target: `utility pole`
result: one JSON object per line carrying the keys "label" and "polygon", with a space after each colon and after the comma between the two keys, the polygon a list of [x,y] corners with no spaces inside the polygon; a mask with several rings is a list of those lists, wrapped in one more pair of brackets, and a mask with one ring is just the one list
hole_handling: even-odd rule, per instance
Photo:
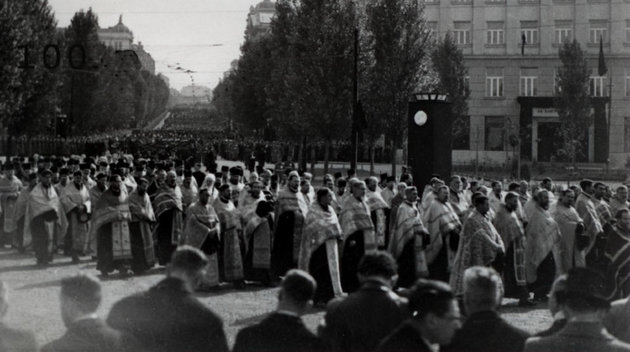
{"label": "utility pole", "polygon": [[358,151],[359,143],[358,139],[359,135],[358,117],[358,52],[359,48],[358,37],[358,28],[355,27],[354,32],[354,47],[353,54],[354,64],[353,87],[353,112],[352,135],[352,149],[354,154],[351,163],[351,169],[357,170],[358,156]]}
{"label": "utility pole", "polygon": [[607,150],[606,161],[606,168],[607,174],[609,170],[610,156],[610,139],[611,131],[612,109],[612,90],[613,86],[612,79],[613,81],[612,69],[612,65],[608,70],[609,78],[610,76],[609,83],[609,100],[608,109],[607,132],[607,145],[606,152]]}

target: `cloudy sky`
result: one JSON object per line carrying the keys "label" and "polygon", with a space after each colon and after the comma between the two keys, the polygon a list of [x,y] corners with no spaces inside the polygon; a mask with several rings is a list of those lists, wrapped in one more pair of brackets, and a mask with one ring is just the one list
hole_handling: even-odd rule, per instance
{"label": "cloudy sky", "polygon": [[246,19],[251,5],[256,4],[262,0],[85,0],[49,0],[60,27],[67,27],[74,13],[81,9],[87,10],[90,6],[98,16],[100,28],[106,28],[117,24],[119,16],[123,14],[123,23],[129,27],[133,33],[135,43],[141,42],[156,62],[156,72],[161,72],[170,78],[170,86],[179,89],[192,83],[189,75],[171,69],[167,66],[179,64],[183,68],[195,71],[194,76],[195,85],[202,85],[214,88],[224,72],[230,68],[230,62],[238,58],[246,24]]}

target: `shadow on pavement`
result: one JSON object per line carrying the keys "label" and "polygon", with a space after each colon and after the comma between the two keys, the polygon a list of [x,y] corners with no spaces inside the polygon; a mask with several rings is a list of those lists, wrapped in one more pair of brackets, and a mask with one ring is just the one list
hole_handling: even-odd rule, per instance
{"label": "shadow on pavement", "polygon": [[271,313],[268,312],[266,313],[261,314],[254,316],[235,320],[231,325],[232,326],[249,326],[260,322],[261,321]]}
{"label": "shadow on pavement", "polygon": [[47,288],[56,286],[60,286],[60,281],[61,280],[57,279],[56,280],[52,280],[50,281],[32,284],[25,285],[15,289],[17,290],[15,291],[24,290],[34,289],[41,288]]}

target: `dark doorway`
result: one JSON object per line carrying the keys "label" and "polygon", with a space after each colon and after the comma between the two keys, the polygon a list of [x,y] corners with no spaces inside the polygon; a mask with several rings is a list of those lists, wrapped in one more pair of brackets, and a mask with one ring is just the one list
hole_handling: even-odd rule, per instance
{"label": "dark doorway", "polygon": [[559,131],[560,126],[560,122],[540,122],[538,125],[538,162],[550,162],[553,156],[555,162],[558,160],[558,156],[557,151],[562,148],[562,142]]}

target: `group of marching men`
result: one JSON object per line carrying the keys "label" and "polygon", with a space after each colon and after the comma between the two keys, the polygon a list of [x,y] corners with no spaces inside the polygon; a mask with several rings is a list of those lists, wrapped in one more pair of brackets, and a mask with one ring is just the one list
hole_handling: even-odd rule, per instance
{"label": "group of marching men", "polygon": [[404,171],[399,180],[387,175],[359,180],[352,169],[345,178],[340,173],[324,175],[322,186],[315,190],[312,175],[289,169],[274,171],[260,167],[245,179],[243,168],[223,166],[219,172],[209,172],[199,163],[177,160],[72,157],[68,158],[40,158],[33,164],[20,159],[7,160],[3,167],[4,176],[0,181],[1,228],[4,242],[21,251],[34,251],[38,265],[45,266],[52,262],[54,253],[64,253],[77,263],[81,256],[91,255],[97,259],[97,268],[104,276],[117,270],[122,274],[141,274],[158,263],[166,266],[177,246],[188,245],[200,248],[211,262],[197,288],[208,289],[229,281],[242,288],[247,280],[272,285],[290,269],[296,267],[309,271],[318,282],[315,302],[322,303],[360,287],[356,274],[358,262],[366,251],[387,249],[398,262],[398,287],[410,287],[418,277],[426,277],[449,282],[457,295],[462,294],[462,277],[465,269],[477,265],[492,266],[502,274],[506,297],[518,298],[521,305],[531,305],[530,292],[534,292],[534,300],[545,300],[555,277],[574,267],[589,266],[608,275],[611,299],[629,294],[630,222],[627,187],[619,186],[613,192],[605,184],[584,180],[577,186],[554,193],[550,178],[532,188],[528,182],[510,183],[506,193],[501,182],[492,182],[490,189],[478,181],[452,175],[447,183],[435,176],[420,194],[410,173]]}

